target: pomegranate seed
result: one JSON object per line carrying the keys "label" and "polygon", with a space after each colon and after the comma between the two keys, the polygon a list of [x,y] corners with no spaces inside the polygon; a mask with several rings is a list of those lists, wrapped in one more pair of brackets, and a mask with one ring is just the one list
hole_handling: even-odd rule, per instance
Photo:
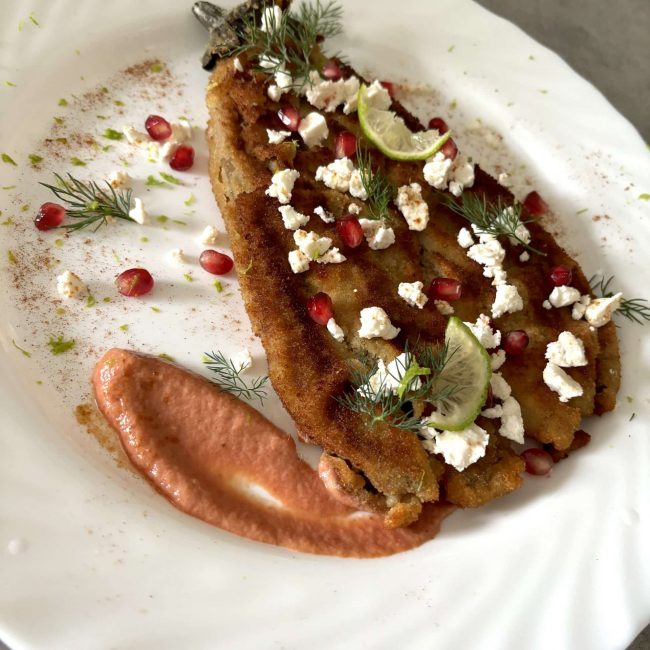
{"label": "pomegranate seed", "polygon": [[572,270],[564,265],[559,265],[552,268],[550,273],[550,277],[553,285],[557,287],[570,284],[572,279]]}
{"label": "pomegranate seed", "polygon": [[549,474],[554,464],[553,459],[547,451],[537,448],[530,448],[521,453],[521,457],[525,462],[525,471],[531,475],[542,476]]}
{"label": "pomegranate seed", "polygon": [[177,171],[185,171],[191,168],[194,162],[194,148],[188,145],[180,145],[174,152],[169,163],[171,168]]}
{"label": "pomegranate seed", "polygon": [[537,216],[542,215],[549,211],[549,206],[547,204],[536,191],[532,191],[524,198],[523,204],[530,214]]}
{"label": "pomegranate seed", "polygon": [[339,65],[333,60],[328,60],[324,65],[322,71],[322,75],[327,79],[333,81],[339,80],[343,76],[343,72]]}
{"label": "pomegranate seed", "polygon": [[153,288],[154,284],[154,280],[150,273],[145,268],[133,268],[124,271],[117,276],[115,283],[120,294],[130,297],[135,297],[144,295],[150,292]]}
{"label": "pomegranate seed", "polygon": [[337,158],[351,157],[355,154],[357,145],[357,138],[352,132],[344,131],[339,133],[336,139],[335,148],[335,153]]}
{"label": "pomegranate seed", "polygon": [[58,204],[50,202],[42,204],[34,220],[34,222],[38,230],[45,231],[60,226],[64,219],[66,212],[64,207]]}
{"label": "pomegranate seed", "polygon": [[308,298],[307,305],[307,310],[309,315],[314,321],[320,325],[325,326],[329,320],[333,317],[333,308],[332,301],[328,294],[320,292]]}
{"label": "pomegranate seed", "polygon": [[289,131],[293,132],[297,131],[301,121],[301,117],[297,108],[291,105],[285,105],[277,113],[279,119]]}
{"label": "pomegranate seed", "polygon": [[453,139],[449,138],[442,146],[440,150],[446,158],[453,160],[455,159],[458,153],[458,148]]}
{"label": "pomegranate seed", "polygon": [[364,238],[363,230],[358,219],[353,214],[349,214],[336,221],[336,228],[338,233],[348,247],[355,248],[361,244]]}
{"label": "pomegranate seed", "polygon": [[381,86],[387,90],[391,98],[394,98],[395,96],[396,91],[396,87],[394,83],[387,81],[380,81]]}
{"label": "pomegranate seed", "polygon": [[446,122],[442,118],[438,117],[433,117],[429,122],[428,128],[437,130],[441,135],[447,132],[449,128]]}
{"label": "pomegranate seed", "polygon": [[232,270],[234,263],[231,257],[225,254],[209,249],[204,251],[200,254],[199,261],[201,267],[209,273],[216,275],[223,275]]}
{"label": "pomegranate seed", "polygon": [[524,330],[515,330],[506,332],[502,346],[507,355],[519,355],[526,349],[529,343],[529,338],[527,334]]}
{"label": "pomegranate seed", "polygon": [[170,123],[163,117],[156,115],[149,115],[145,122],[145,129],[152,139],[156,141],[162,141],[168,139],[172,134],[172,129]]}
{"label": "pomegranate seed", "polygon": [[450,302],[460,299],[462,292],[462,285],[460,281],[449,278],[434,278],[431,283],[429,290],[429,297],[434,300],[442,300]]}

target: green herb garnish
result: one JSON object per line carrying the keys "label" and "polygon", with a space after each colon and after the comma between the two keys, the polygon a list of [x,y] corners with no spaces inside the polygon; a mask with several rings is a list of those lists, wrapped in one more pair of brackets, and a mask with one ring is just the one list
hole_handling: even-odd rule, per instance
{"label": "green herb garnish", "polygon": [[124,136],[122,132],[116,130],[111,128],[107,128],[103,133],[103,137],[108,139],[117,141],[122,140]]}
{"label": "green herb garnish", "polygon": [[183,185],[182,181],[172,175],[165,172],[159,172],[159,175],[167,182],[171,184],[178,185]]}
{"label": "green herb garnish", "polygon": [[383,173],[379,169],[373,170],[372,165],[372,159],[368,148],[358,141],[356,150],[357,164],[361,179],[362,184],[366,192],[367,196],[366,204],[367,212],[366,218],[374,220],[386,220],[390,222],[391,218],[388,208],[395,195],[395,190]]}
{"label": "green herb garnish", "polygon": [[75,346],[75,340],[73,339],[68,341],[64,340],[63,335],[60,335],[55,339],[52,335],[47,343],[50,348],[53,355],[58,355],[62,354],[71,349]]}
{"label": "green herb garnish", "polygon": [[13,159],[13,158],[6,153],[2,153],[0,156],[0,159],[4,162],[12,165],[17,166],[17,164]]}
{"label": "green herb garnish", "polygon": [[208,369],[217,376],[212,380],[222,391],[232,394],[239,398],[243,398],[249,401],[257,399],[263,404],[264,400],[267,396],[265,386],[268,380],[268,376],[258,377],[253,379],[248,383],[240,376],[243,371],[242,367],[237,367],[233,364],[232,360],[226,359],[222,352],[204,353],[203,362]]}
{"label": "green herb garnish", "polygon": [[[647,299],[637,298],[631,299],[622,299],[620,307],[613,313],[622,315],[629,320],[638,324],[645,325],[644,321],[650,321],[650,306]],[[589,283],[593,291],[603,298],[610,298],[616,293],[609,288],[614,279],[614,275],[606,279],[604,275],[600,277],[597,273],[589,279]]]}

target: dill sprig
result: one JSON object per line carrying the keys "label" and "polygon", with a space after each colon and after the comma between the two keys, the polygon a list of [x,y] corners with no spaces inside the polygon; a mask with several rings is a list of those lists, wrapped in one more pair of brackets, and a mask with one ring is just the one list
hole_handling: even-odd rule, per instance
{"label": "dill sprig", "polygon": [[[623,299],[620,306],[613,314],[619,314],[636,323],[644,325],[644,321],[650,321],[650,306],[647,299],[639,298]],[[603,275],[594,274],[588,281],[593,291],[598,294],[603,298],[609,298],[618,293],[611,290],[610,286],[614,279],[614,275],[607,278]]]}
{"label": "dill sprig", "polygon": [[517,234],[517,228],[535,220],[521,220],[522,204],[505,205],[499,196],[496,203],[488,203],[484,194],[480,195],[468,192],[458,201],[446,196],[443,200],[443,204],[457,214],[476,226],[479,231],[495,236],[504,235],[531,252],[544,256],[545,253],[533,247]]}
{"label": "dill sprig", "polygon": [[84,182],[68,174],[66,179],[55,173],[56,185],[52,185],[40,182],[40,184],[52,191],[58,199],[67,204],[66,215],[77,221],[57,227],[71,231],[77,231],[94,225],[93,231],[108,223],[109,218],[116,218],[134,222],[133,218],[129,216],[132,191],[129,189],[116,191],[106,180],[107,189],[103,189],[94,181]]}
{"label": "dill sprig", "polygon": [[367,213],[366,218],[374,220],[385,220],[390,221],[392,218],[388,208],[395,195],[395,190],[381,170],[372,168],[372,158],[368,148],[359,141],[357,141],[356,156],[358,169],[363,187],[367,195],[366,205],[367,209]]}
{"label": "dill sprig", "polygon": [[217,376],[212,380],[224,392],[230,393],[239,398],[243,398],[249,401],[258,399],[262,405],[267,395],[265,386],[268,380],[267,376],[253,378],[248,384],[240,375],[244,371],[244,367],[236,367],[232,360],[226,358],[222,352],[218,351],[215,353],[205,353],[203,361],[206,367]]}
{"label": "dill sprig", "polygon": [[[405,347],[406,361],[397,363],[394,372],[387,371],[386,375],[380,378],[379,384],[373,389],[370,384],[371,379],[378,369],[378,363],[351,371],[351,389],[334,399],[347,410],[368,417],[370,428],[381,423],[404,430],[418,432],[423,425],[422,418],[414,415],[412,404],[417,402],[435,405],[449,398],[459,390],[456,384],[442,382],[444,370],[454,351],[450,352],[447,343],[437,349],[426,346],[416,346],[415,351],[411,352],[407,343]],[[393,383],[397,383],[397,389],[393,388]]]}

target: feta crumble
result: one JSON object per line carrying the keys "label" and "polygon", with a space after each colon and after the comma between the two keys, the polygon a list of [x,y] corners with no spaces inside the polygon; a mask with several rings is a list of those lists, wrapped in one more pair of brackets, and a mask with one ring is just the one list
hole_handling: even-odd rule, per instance
{"label": "feta crumble", "polygon": [[492,317],[497,318],[507,313],[513,313],[523,309],[523,301],[516,286],[507,284],[501,284],[496,287],[496,295],[495,300],[492,306]]}
{"label": "feta crumble", "polygon": [[275,84],[270,84],[267,89],[267,95],[271,100],[276,102],[279,101],[284,93],[284,90],[280,88]]}
{"label": "feta crumble", "polygon": [[289,205],[285,205],[278,208],[283,220],[284,227],[289,230],[294,230],[294,231],[308,223],[310,217],[299,212]]}
{"label": "feta crumble", "polygon": [[449,316],[455,313],[454,307],[447,301],[443,300],[434,300],[434,305],[439,313],[442,315]]}
{"label": "feta crumble", "polygon": [[580,300],[581,294],[576,288],[564,285],[563,286],[555,287],[552,291],[548,298],[549,302],[553,307],[558,308],[571,305]]}
{"label": "feta crumble", "polygon": [[110,173],[108,179],[109,183],[113,189],[130,189],[132,186],[132,178],[126,171],[122,170],[115,170]]}
{"label": "feta crumble", "polygon": [[217,244],[218,232],[216,228],[211,225],[207,225],[202,232],[199,239],[199,243],[203,245],[209,246]]}
{"label": "feta crumble", "polygon": [[252,359],[250,351],[246,348],[244,348],[240,351],[232,356],[230,360],[235,369],[242,371],[248,370],[252,365]]}
{"label": "feta crumble", "polygon": [[387,110],[391,107],[392,100],[388,91],[378,80],[374,80],[366,89],[366,102],[368,106],[381,110]]}
{"label": "feta crumble", "polygon": [[152,141],[148,133],[139,131],[132,125],[123,126],[123,132],[128,142],[140,148],[147,148]]}
{"label": "feta crumble", "polygon": [[68,270],[67,270],[56,277],[57,287],[58,294],[65,299],[81,298],[87,294],[88,289],[78,275]]}
{"label": "feta crumble", "polygon": [[429,213],[428,206],[422,198],[422,187],[417,183],[412,183],[409,185],[405,185],[398,188],[397,195],[395,202],[407,222],[410,230],[421,231],[425,229],[429,220]]}
{"label": "feta crumble", "polygon": [[376,306],[362,309],[360,313],[361,325],[358,331],[358,335],[362,338],[370,339],[375,338],[382,338],[386,340],[390,340],[396,337],[400,330],[393,325],[384,309]]}
{"label": "feta crumble", "polygon": [[574,397],[578,397],[583,394],[583,390],[579,383],[567,374],[564,370],[554,363],[548,362],[543,372],[543,379],[545,383],[550,389],[558,394],[560,402],[566,403],[570,399]]}
{"label": "feta crumble", "polygon": [[269,196],[278,198],[279,202],[282,204],[287,204],[291,201],[293,187],[300,174],[297,170],[285,169],[275,173],[272,178],[271,184],[265,193]]}
{"label": "feta crumble", "polygon": [[342,328],[337,324],[334,318],[330,318],[327,323],[326,327],[328,331],[335,340],[339,342],[343,342],[344,338],[344,332]]}
{"label": "feta crumble", "polygon": [[142,200],[139,198],[133,198],[133,206],[129,212],[129,216],[136,222],[141,225],[143,225],[149,222],[149,216],[144,207]]}
{"label": "feta crumble", "polygon": [[291,132],[283,130],[266,129],[269,144],[281,144],[287,138],[291,136]]}
{"label": "feta crumble", "polygon": [[311,112],[302,118],[298,127],[298,131],[304,142],[307,147],[312,147],[321,144],[328,136],[329,132],[326,120],[322,115],[316,112]]}
{"label": "feta crumble", "polygon": [[591,297],[588,295],[581,295],[580,300],[574,303],[572,309],[572,318],[575,320],[579,320],[583,318],[586,312],[587,307],[591,301]]}
{"label": "feta crumble", "polygon": [[494,397],[504,402],[511,394],[511,387],[499,372],[495,372],[491,375],[490,384]]}
{"label": "feta crumble", "polygon": [[588,365],[583,342],[572,333],[568,331],[564,331],[558,335],[557,341],[548,343],[545,355],[546,359],[556,365],[562,367],[578,367]]}
{"label": "feta crumble", "polygon": [[501,418],[501,425],[499,429],[499,434],[515,442],[520,443],[524,443],[524,426],[520,404],[512,395],[503,400]]}
{"label": "feta crumble", "polygon": [[474,167],[467,158],[459,154],[454,160],[447,158],[442,152],[438,151],[435,155],[427,160],[423,168],[423,174],[425,179],[430,185],[436,189],[448,189],[454,196],[460,196],[465,188],[473,185],[475,178]]}
{"label": "feta crumble", "polygon": [[260,30],[264,32],[275,32],[280,25],[282,20],[282,9],[276,5],[272,5],[267,7],[263,10],[260,22]]}
{"label": "feta crumble", "polygon": [[422,309],[428,300],[428,298],[422,290],[424,285],[420,280],[412,283],[407,283],[403,282],[398,285],[398,295],[405,300],[405,302],[411,306]]}
{"label": "feta crumble", "polygon": [[343,111],[346,115],[355,111],[357,107],[357,99],[360,85],[357,77],[353,76],[346,79],[340,79],[336,81],[326,80],[322,80],[318,71],[311,71],[309,78],[309,83],[305,84],[303,92],[306,97],[308,102],[318,109],[327,112],[331,112],[337,109],[339,105],[343,104]]}
{"label": "feta crumble", "polygon": [[619,292],[613,296],[606,298],[593,299],[586,308],[584,318],[592,326],[596,328],[602,327],[610,321],[614,312],[620,307],[623,299],[623,294]]}
{"label": "feta crumble", "polygon": [[288,259],[291,269],[294,274],[297,274],[305,272],[309,269],[310,265],[310,259],[301,250],[297,249],[289,252]]}
{"label": "feta crumble", "polygon": [[[387,364],[381,359],[378,360],[377,369],[369,379],[367,383],[359,387],[357,391],[363,394],[372,395],[378,395],[384,393],[395,393],[402,388],[402,380],[406,373],[412,362],[412,358],[410,354],[403,352]],[[416,377],[408,384],[412,389],[416,390],[420,388],[422,384],[420,378]]]}
{"label": "feta crumble", "polygon": [[506,354],[504,350],[501,349],[496,352],[491,354],[491,367],[493,371],[497,371],[502,367],[506,360]]}
{"label": "feta crumble", "polygon": [[460,431],[442,431],[433,433],[433,444],[424,446],[433,453],[441,454],[447,464],[453,466],[457,471],[461,472],[484,456],[489,439],[487,432],[476,424],[472,424],[467,429]]}
{"label": "feta crumble", "polygon": [[373,220],[361,218],[359,221],[369,248],[373,250],[382,250],[387,248],[395,242],[395,235],[393,229],[385,224],[384,220]]}
{"label": "feta crumble", "polygon": [[347,259],[344,255],[340,253],[339,249],[335,247],[329,249],[315,261],[322,264],[329,263],[342,263]]}
{"label": "feta crumble", "polygon": [[355,203],[350,203],[347,209],[349,214],[359,215],[361,211],[361,208]]}
{"label": "feta crumble", "polygon": [[244,72],[244,70],[243,66],[239,57],[235,57],[233,61],[233,65],[236,72],[240,72],[240,73]]}
{"label": "feta crumble", "polygon": [[530,255],[528,251],[524,251],[520,254],[519,259],[521,262],[525,262],[529,261],[530,257]]}
{"label": "feta crumble", "polygon": [[294,232],[293,237],[298,249],[304,253],[308,259],[314,261],[321,257],[331,246],[332,239],[327,237],[320,237],[315,231],[306,231],[299,229]]}
{"label": "feta crumble", "polygon": [[458,244],[465,249],[469,248],[475,244],[474,240],[471,233],[467,228],[464,227],[460,229],[457,238]]}
{"label": "feta crumble", "polygon": [[352,161],[346,157],[335,160],[326,166],[321,166],[316,169],[315,180],[321,181],[329,188],[342,192],[348,192],[354,197],[363,200],[367,200],[367,194],[362,182],[360,172],[356,170]]}
{"label": "feta crumble", "polygon": [[314,210],[314,214],[320,217],[322,221],[329,224],[335,222],[335,217],[321,206],[317,206]]}
{"label": "feta crumble", "polygon": [[480,314],[475,323],[467,322],[463,323],[468,327],[479,342],[485,349],[490,349],[498,347],[500,345],[502,336],[500,330],[494,329],[490,326],[490,318],[484,314]]}
{"label": "feta crumble", "polygon": [[168,252],[167,257],[168,261],[177,266],[185,263],[186,259],[183,250],[179,248],[175,248],[177,249],[172,249]]}
{"label": "feta crumble", "polygon": [[122,128],[128,142],[142,149],[146,149],[152,162],[163,161],[168,161],[172,156],[177,147],[191,139],[192,135],[192,127],[186,119],[182,118],[175,122],[170,123],[172,134],[168,139],[162,142],[153,140],[148,134],[137,130],[134,126],[128,125]]}

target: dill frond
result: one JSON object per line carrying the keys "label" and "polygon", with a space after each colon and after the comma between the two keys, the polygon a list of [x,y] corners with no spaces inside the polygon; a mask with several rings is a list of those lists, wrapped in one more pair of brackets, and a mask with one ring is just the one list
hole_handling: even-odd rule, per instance
{"label": "dill frond", "polygon": [[248,384],[241,376],[242,368],[237,368],[231,360],[226,358],[222,352],[218,351],[217,352],[205,353],[203,360],[204,365],[212,372],[215,373],[215,377],[212,381],[224,392],[230,393],[239,398],[243,398],[249,401],[258,399],[262,405],[267,395],[265,386],[268,380],[267,376],[253,378]]}
{"label": "dill frond", "polygon": [[395,189],[390,183],[386,177],[379,169],[373,170],[372,165],[372,159],[368,148],[359,141],[357,141],[356,158],[362,184],[367,195],[366,205],[367,209],[367,213],[366,218],[374,220],[383,220],[390,221],[392,218],[388,208],[395,195]]}
{"label": "dill frond", "polygon": [[[622,315],[629,320],[638,324],[645,325],[644,321],[650,321],[650,306],[647,299],[639,298],[623,299],[620,307],[613,313]],[[614,276],[607,277],[596,274],[589,279],[589,283],[592,289],[599,297],[606,298],[612,297],[616,292],[610,289],[610,286],[614,280]]]}

